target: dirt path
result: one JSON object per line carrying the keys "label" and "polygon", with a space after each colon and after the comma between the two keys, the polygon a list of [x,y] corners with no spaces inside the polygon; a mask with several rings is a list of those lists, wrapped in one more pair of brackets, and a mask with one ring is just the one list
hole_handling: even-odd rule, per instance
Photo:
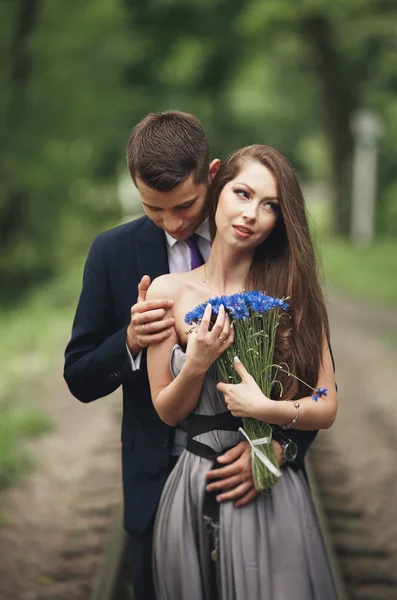
{"label": "dirt path", "polygon": [[[62,367],[60,361],[54,368],[41,399],[41,406],[53,419],[54,431],[31,444],[30,450],[36,461],[36,469],[20,481],[18,487],[5,495],[6,504],[1,507],[3,522],[0,526],[0,600],[87,600],[86,577],[78,588],[80,572],[60,568],[60,557],[81,551],[81,538],[88,549],[86,562],[80,563],[78,568],[91,575],[102,541],[101,516],[120,500],[119,419],[113,408],[121,403],[116,396],[86,406],[71,398],[60,375]],[[330,293],[332,344],[336,360],[340,403],[337,421],[330,430],[320,434],[328,437],[338,453],[343,456],[349,473],[349,484],[361,498],[362,508],[372,518],[374,539],[390,551],[395,562],[397,558],[397,526],[395,515],[397,496],[397,462],[395,456],[395,446],[397,434],[397,400],[395,388],[397,349],[387,339],[397,335],[397,313],[362,305]],[[92,518],[98,518],[97,527],[92,527]]]}
{"label": "dirt path", "polygon": [[397,465],[395,448],[397,440],[397,398],[395,376],[397,361],[397,347],[394,341],[397,335],[397,312],[356,303],[332,292],[329,296],[330,303],[331,339],[337,365],[337,380],[339,388],[339,406],[337,420],[331,429],[320,434],[326,436],[343,460],[347,467],[349,487],[360,500],[362,508],[372,524],[371,535],[375,543],[391,553],[391,565],[397,564],[397,523],[395,518],[397,501]]}
{"label": "dirt path", "polygon": [[[84,406],[70,395],[61,377],[62,367],[60,363],[54,367],[38,405],[50,416],[54,426],[53,432],[31,443],[29,449],[36,465],[34,471],[21,479],[17,487],[5,494],[1,508],[3,523],[0,527],[0,600],[41,600],[65,597],[71,600],[87,598],[86,582],[92,577],[99,548],[103,541],[103,516],[121,499],[120,466],[119,421],[113,407],[119,403],[118,397]],[[70,554],[76,546],[84,548],[88,558],[82,566],[81,560],[77,570],[85,569],[84,578],[75,571],[68,574],[63,567],[60,573],[60,559],[67,550]],[[96,515],[97,523],[92,522],[93,510]],[[73,582],[73,594],[68,583]],[[82,586],[77,585],[80,576]]]}

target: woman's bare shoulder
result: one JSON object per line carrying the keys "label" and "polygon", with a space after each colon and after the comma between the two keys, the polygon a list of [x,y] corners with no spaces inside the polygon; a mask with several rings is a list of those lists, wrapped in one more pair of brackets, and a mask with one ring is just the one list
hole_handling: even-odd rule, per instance
{"label": "woman's bare shoulder", "polygon": [[177,273],[175,274],[168,274],[160,276],[153,280],[147,292],[146,300],[165,298],[176,299],[183,288],[186,277],[186,273]]}

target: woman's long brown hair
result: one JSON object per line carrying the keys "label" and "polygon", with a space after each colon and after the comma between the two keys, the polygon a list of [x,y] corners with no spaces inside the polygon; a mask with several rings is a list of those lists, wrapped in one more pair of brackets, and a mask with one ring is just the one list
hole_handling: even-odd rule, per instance
{"label": "woman's long brown hair", "polygon": [[[329,337],[329,328],[323,293],[320,285],[314,250],[308,225],[303,195],[292,166],[286,158],[273,148],[262,145],[254,145],[237,150],[222,163],[208,191],[208,205],[210,229],[212,240],[216,235],[215,216],[219,197],[223,187],[237,176],[247,162],[256,161],[268,168],[274,176],[277,183],[280,212],[278,221],[270,236],[256,250],[246,284],[246,289],[260,290],[274,297],[289,297],[290,308],[289,315],[281,318],[278,330],[277,353],[275,358],[278,363],[285,361],[292,372],[312,387],[316,387],[323,349],[323,336]],[[283,399],[291,399],[310,395],[310,389],[293,378],[279,372],[279,376],[284,388]]]}

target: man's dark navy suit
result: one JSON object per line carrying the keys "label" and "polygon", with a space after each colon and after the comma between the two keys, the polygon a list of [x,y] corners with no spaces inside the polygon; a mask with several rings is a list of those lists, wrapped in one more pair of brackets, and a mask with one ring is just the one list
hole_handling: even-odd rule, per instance
{"label": "man's dark navy suit", "polygon": [[[89,253],[84,272],[83,286],[75,317],[71,339],[66,349],[64,377],[72,394],[82,402],[87,403],[112,393],[122,384],[123,388],[122,449],[122,464],[125,510],[125,529],[134,536],[142,535],[153,518],[170,465],[170,454],[173,438],[173,429],[162,422],[152,406],[146,366],[146,354],[144,350],[140,370],[133,372],[126,347],[126,330],[130,321],[130,307],[136,303],[138,285],[143,275],[149,275],[151,280],[169,271],[166,245],[164,232],[145,216],[134,221],[101,234],[95,239]],[[304,456],[317,432],[289,430],[289,437],[298,443],[299,450],[298,462],[302,466]]]}

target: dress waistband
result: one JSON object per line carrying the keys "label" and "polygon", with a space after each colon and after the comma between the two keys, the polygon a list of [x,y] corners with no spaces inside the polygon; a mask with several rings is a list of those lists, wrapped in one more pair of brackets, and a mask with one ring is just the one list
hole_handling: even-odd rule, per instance
{"label": "dress waistband", "polygon": [[237,431],[242,425],[242,419],[235,417],[228,411],[212,415],[207,415],[192,413],[188,419],[188,437],[186,449],[194,454],[214,461],[219,455],[224,453],[227,449],[222,450],[222,452],[217,452],[212,448],[205,444],[194,439],[198,435],[214,430]]}

